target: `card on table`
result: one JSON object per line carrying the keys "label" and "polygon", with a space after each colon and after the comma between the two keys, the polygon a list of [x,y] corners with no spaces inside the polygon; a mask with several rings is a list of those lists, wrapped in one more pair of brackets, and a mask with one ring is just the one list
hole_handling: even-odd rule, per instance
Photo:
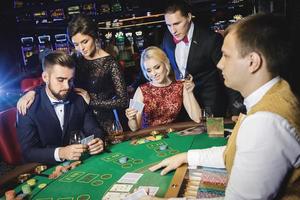
{"label": "card on table", "polygon": [[125,198],[128,194],[128,193],[112,192],[107,192],[106,195],[101,199],[104,200],[120,200]]}
{"label": "card on table", "polygon": [[138,190],[142,190],[146,191],[147,194],[151,196],[155,196],[155,195],[159,189],[159,187],[149,186],[139,186]]}
{"label": "card on table", "polygon": [[144,175],[140,173],[126,173],[116,182],[120,183],[124,183],[133,184],[137,183],[137,181]]}
{"label": "card on table", "polygon": [[85,144],[86,145],[91,141],[94,139],[94,135],[91,135],[87,137],[82,139],[81,142],[81,144]]}
{"label": "card on table", "polygon": [[114,184],[110,190],[110,191],[115,192],[129,192],[130,190],[133,186],[134,185],[124,184]]}
{"label": "card on table", "polygon": [[141,189],[142,190],[139,190],[131,194],[130,194],[125,198],[122,200],[138,200],[143,197],[146,196],[147,196],[147,194],[145,190]]}
{"label": "card on table", "polygon": [[189,135],[193,135],[200,134],[205,132],[205,127],[201,126],[196,126],[198,127],[193,127],[182,130],[177,132],[176,134],[177,134],[181,136]]}

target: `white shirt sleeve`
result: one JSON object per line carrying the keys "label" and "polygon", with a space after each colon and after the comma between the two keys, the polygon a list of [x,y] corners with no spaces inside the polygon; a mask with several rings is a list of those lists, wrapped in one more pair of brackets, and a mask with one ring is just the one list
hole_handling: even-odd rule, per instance
{"label": "white shirt sleeve", "polygon": [[220,146],[222,147],[214,147],[206,149],[194,150],[189,150],[187,155],[188,161],[188,165],[193,166],[201,166],[219,168],[225,168],[223,154],[226,147],[224,146]]}
{"label": "white shirt sleeve", "polygon": [[232,200],[255,199],[271,199],[275,198],[282,182],[289,170],[300,165],[300,143],[295,139],[296,131],[285,119],[278,115],[268,112],[258,112],[245,118],[240,127],[236,142],[237,148],[234,163],[226,190],[225,199]]}
{"label": "white shirt sleeve", "polygon": [[64,161],[59,158],[59,149],[61,148],[56,148],[54,152],[54,157],[57,162],[62,162]]}

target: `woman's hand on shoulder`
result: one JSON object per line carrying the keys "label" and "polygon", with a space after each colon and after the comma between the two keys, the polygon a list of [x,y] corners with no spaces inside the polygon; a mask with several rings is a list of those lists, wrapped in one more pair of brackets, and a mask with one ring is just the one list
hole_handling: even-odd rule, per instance
{"label": "woman's hand on shoulder", "polygon": [[31,106],[34,101],[35,97],[35,91],[28,91],[27,93],[18,100],[17,105],[18,112],[23,115],[26,115],[27,109]]}
{"label": "woman's hand on shoulder", "polygon": [[90,96],[87,91],[81,88],[74,88],[74,90],[78,95],[82,96],[86,103],[89,104],[90,102]]}

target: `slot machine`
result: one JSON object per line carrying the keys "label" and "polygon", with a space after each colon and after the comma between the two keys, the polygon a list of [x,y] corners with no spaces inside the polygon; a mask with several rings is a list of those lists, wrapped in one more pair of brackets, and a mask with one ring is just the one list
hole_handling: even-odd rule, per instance
{"label": "slot machine", "polygon": [[38,43],[39,41],[38,46],[39,52],[41,52],[45,50],[46,48],[49,49],[53,50],[52,44],[51,43],[51,39],[50,35],[41,35],[39,36],[38,37]]}
{"label": "slot machine", "polygon": [[67,35],[65,34],[56,34],[55,36],[54,34],[55,40],[55,49],[58,50],[63,51],[67,53],[70,53],[70,46],[68,42]]}
{"label": "slot machine", "polygon": [[144,50],[144,45],[145,41],[144,39],[143,32],[141,31],[136,31],[135,34],[136,38],[135,41],[137,48],[140,53]]}
{"label": "slot machine", "polygon": [[96,8],[96,4],[94,3],[85,3],[87,4],[83,4],[82,8],[82,12],[86,15],[88,15],[95,16],[97,13]]}
{"label": "slot machine", "polygon": [[80,14],[80,6],[71,6],[67,8],[67,12],[69,16],[76,15],[76,14]]}
{"label": "slot machine", "polygon": [[28,60],[29,58],[35,54],[35,49],[34,38],[32,37],[22,37],[21,40],[21,48],[23,60],[24,66],[27,66]]}
{"label": "slot machine", "polygon": [[47,11],[45,10],[41,10],[43,11],[34,12],[33,14],[33,18],[36,24],[43,23],[48,23],[48,18]]}
{"label": "slot machine", "polygon": [[58,21],[64,20],[65,18],[65,14],[63,9],[62,8],[58,8],[56,9],[50,10],[50,16],[53,22]]}

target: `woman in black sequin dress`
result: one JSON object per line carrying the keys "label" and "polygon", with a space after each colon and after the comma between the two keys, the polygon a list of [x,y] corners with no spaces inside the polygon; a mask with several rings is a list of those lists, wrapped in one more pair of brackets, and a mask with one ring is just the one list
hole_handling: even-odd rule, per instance
{"label": "woman in black sequin dress", "polygon": [[[90,105],[94,112],[101,127],[109,134],[114,118],[113,109],[123,109],[128,107],[128,98],[126,88],[126,86],[123,75],[120,70],[120,67],[114,58],[98,46],[99,43],[96,26],[90,18],[82,15],[77,15],[69,22],[67,30],[69,37],[74,45],[75,49],[78,53],[75,57],[77,62],[76,81],[75,85],[87,91],[90,96]],[[80,92],[84,94],[84,90]]]}

